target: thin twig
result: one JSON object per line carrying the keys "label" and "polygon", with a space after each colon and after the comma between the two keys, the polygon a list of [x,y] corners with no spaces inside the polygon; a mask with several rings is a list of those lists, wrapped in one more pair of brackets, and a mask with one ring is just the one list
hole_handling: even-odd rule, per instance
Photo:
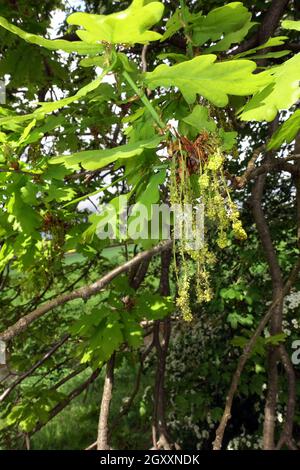
{"label": "thin twig", "polygon": [[274,300],[259,324],[251,338],[245,346],[239,359],[237,367],[232,379],[230,387],[227,395],[225,408],[219,425],[216,431],[216,435],[213,447],[214,450],[220,450],[222,446],[223,438],[226,427],[231,415],[231,411],[233,399],[238,387],[241,375],[246,363],[250,356],[257,341],[273,314],[274,310],[283,300],[290,290],[297,278],[300,268],[300,259],[298,259],[283,289],[276,300]]}
{"label": "thin twig", "polygon": [[26,372],[23,374],[4,391],[0,397],[0,403],[5,400],[6,397],[10,395],[13,390],[28,377],[33,374],[36,370],[50,358],[69,338],[69,335],[65,335],[62,339],[51,348],[43,357]]}
{"label": "thin twig", "polygon": [[57,296],[56,298],[48,302],[29,313],[17,321],[16,323],[0,334],[0,340],[7,342],[27,329],[30,324],[41,317],[48,312],[66,303],[76,299],[82,299],[86,300],[100,292],[105,287],[114,279],[121,274],[128,271],[137,264],[168,249],[172,246],[172,241],[170,240],[151,249],[140,253],[132,259],[122,265],[117,267],[94,283],[90,285],[84,286],[69,293]]}
{"label": "thin twig", "polygon": [[36,426],[34,430],[30,433],[30,437],[37,432],[49,422],[64,409],[77,397],[85,390],[96,380],[100,373],[100,369],[96,369],[87,380],[74,389],[68,394],[66,398],[65,398],[52,409],[49,413],[47,422],[39,422]]}

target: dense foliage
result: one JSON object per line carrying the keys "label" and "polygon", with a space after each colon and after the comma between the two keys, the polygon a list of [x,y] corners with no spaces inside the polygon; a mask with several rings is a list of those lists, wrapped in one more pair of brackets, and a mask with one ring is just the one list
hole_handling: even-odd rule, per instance
{"label": "dense foliage", "polygon": [[[0,448],[69,449],[91,448],[106,449],[221,449],[296,449],[300,444],[299,381],[299,331],[300,143],[300,43],[300,11],[296,1],[282,0],[248,2],[156,1],[44,1],[0,1],[0,78],[6,83],[6,102],[0,106],[0,326]],[[180,208],[179,237],[166,242],[163,222],[153,232],[154,203]],[[186,206],[204,208],[204,219],[200,234],[196,210],[189,226],[199,243],[191,244],[184,229]],[[136,231],[120,230],[125,205],[131,207],[128,224]],[[171,217],[172,236],[179,228]]]}

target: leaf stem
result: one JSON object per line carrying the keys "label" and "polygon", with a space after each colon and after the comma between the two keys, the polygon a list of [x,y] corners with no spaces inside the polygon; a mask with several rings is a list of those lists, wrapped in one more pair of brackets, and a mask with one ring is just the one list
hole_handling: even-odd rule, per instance
{"label": "leaf stem", "polygon": [[147,97],[142,90],[139,89],[130,76],[127,71],[123,71],[123,76],[128,83],[134,91],[139,97],[154,119],[155,121],[161,129],[165,129],[166,126],[164,122],[163,122],[158,114]]}

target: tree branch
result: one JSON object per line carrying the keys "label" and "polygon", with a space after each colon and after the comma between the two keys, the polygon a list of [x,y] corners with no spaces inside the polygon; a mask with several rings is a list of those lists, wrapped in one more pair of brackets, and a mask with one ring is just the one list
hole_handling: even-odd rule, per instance
{"label": "tree branch", "polygon": [[7,342],[11,340],[16,336],[25,331],[30,324],[41,317],[48,312],[66,303],[76,299],[82,299],[86,300],[98,293],[115,278],[143,261],[164,251],[172,246],[172,241],[170,240],[151,249],[140,253],[131,260],[116,268],[91,285],[85,286],[68,293],[61,295],[39,307],[23,317],[5,331],[0,334],[0,340]]}
{"label": "tree branch", "polygon": [[115,354],[114,352],[107,364],[106,369],[106,374],[104,383],[102,399],[100,411],[98,430],[97,445],[97,450],[109,450],[110,448],[108,444],[108,425],[110,405],[112,399],[112,395],[114,378]]}
{"label": "tree branch", "polygon": [[260,25],[256,33],[248,39],[243,42],[239,47],[232,52],[233,56],[234,55],[244,52],[257,46],[265,43],[274,33],[285,10],[288,5],[290,0],[273,0],[270,7],[266,12]]}
{"label": "tree branch", "polygon": [[77,397],[95,381],[99,375],[101,369],[96,369],[87,380],[71,391],[65,399],[54,407],[50,412],[48,421],[46,423],[42,422],[38,423],[34,430],[30,433],[30,437],[37,432],[49,422],[67,406],[71,403],[71,401]]}
{"label": "tree branch", "polygon": [[[167,428],[165,414],[165,404],[166,400],[165,383],[166,363],[171,332],[171,322],[169,317],[161,321],[156,321],[154,327],[154,334],[153,339],[157,354],[157,365],[154,390],[154,399],[153,422],[152,428],[153,448],[156,449],[171,450],[173,446]],[[170,295],[169,273],[172,254],[170,249],[161,254],[161,269],[160,286],[159,290],[161,295],[166,296]]]}
{"label": "tree branch", "polygon": [[288,399],[287,406],[286,417],[282,432],[277,445],[276,448],[278,450],[282,448],[285,443],[289,449],[293,450],[297,450],[297,447],[294,442],[293,437],[293,427],[295,411],[296,401],[296,381],[294,369],[289,356],[284,346],[285,345],[279,345],[279,352],[280,358],[285,370],[287,376],[288,382]]}
{"label": "tree branch", "polygon": [[239,189],[243,188],[251,179],[255,179],[259,176],[277,170],[282,171],[286,171],[296,176],[300,174],[300,168],[288,163],[291,161],[300,159],[300,155],[298,153],[287,157],[274,159],[266,162],[259,166],[255,166],[255,161],[259,158],[261,151],[265,148],[262,146],[254,151],[253,155],[250,160],[245,171],[241,176],[231,177],[235,186]]}
{"label": "tree branch", "polygon": [[31,375],[55,353],[68,339],[70,335],[65,335],[62,339],[51,348],[43,357],[26,372],[23,374],[4,391],[0,397],[0,403],[5,400],[6,397],[9,396],[12,391],[21,383],[28,377]]}
{"label": "tree branch", "polygon": [[223,438],[226,427],[231,415],[231,411],[233,399],[238,387],[241,375],[246,363],[249,358],[258,339],[272,316],[274,311],[288,293],[296,280],[300,269],[300,257],[293,268],[289,277],[282,290],[279,294],[276,300],[274,300],[264,316],[261,320],[252,337],[245,346],[241,355],[235,372],[233,376],[229,390],[226,398],[226,402],[222,418],[216,431],[216,435],[213,447],[214,450],[220,450],[222,446]]}

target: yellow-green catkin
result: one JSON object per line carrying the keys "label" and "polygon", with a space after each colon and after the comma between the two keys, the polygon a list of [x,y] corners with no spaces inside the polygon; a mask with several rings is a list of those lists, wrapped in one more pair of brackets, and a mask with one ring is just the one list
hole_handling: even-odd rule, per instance
{"label": "yellow-green catkin", "polygon": [[178,306],[182,313],[183,319],[188,322],[192,321],[193,318],[190,306],[190,279],[189,275],[187,271],[184,271],[178,285],[178,294],[176,302],[177,307]]}
{"label": "yellow-green catkin", "polygon": [[[202,203],[205,211],[205,218],[211,231],[216,234],[213,241],[222,249],[226,248],[229,243],[229,233],[231,228],[236,239],[245,240],[247,235],[242,225],[237,207],[231,198],[230,191],[223,171],[225,159],[217,137],[211,134],[205,144],[205,148],[200,149],[203,159],[199,159],[198,176],[198,190],[196,195],[191,184],[191,171],[187,167],[187,160],[189,156],[186,151],[183,151],[180,142],[172,153],[172,161],[170,181],[170,199],[171,205],[197,204]],[[210,250],[206,239],[200,250],[192,250],[183,238],[179,243],[179,258],[180,270],[176,265],[175,269],[178,279],[178,297],[176,302],[182,313],[184,320],[189,321],[193,320],[190,305],[190,292],[192,279],[195,275],[195,286],[196,298],[199,303],[208,302],[212,299],[213,295],[210,285],[209,271],[216,262],[215,254]],[[195,274],[191,274],[187,260],[193,260]],[[206,229],[205,235],[208,236],[208,229]]]}

